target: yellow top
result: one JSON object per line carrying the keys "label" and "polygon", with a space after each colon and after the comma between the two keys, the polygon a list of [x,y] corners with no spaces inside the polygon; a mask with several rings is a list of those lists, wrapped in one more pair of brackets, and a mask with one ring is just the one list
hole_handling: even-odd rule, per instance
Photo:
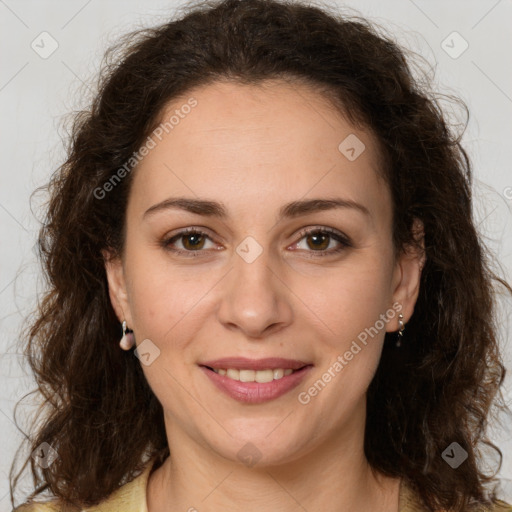
{"label": "yellow top", "polygon": [[[148,479],[156,459],[150,460],[142,473],[131,481],[121,486],[115,491],[105,500],[99,504],[82,510],[82,512],[148,512],[146,498],[146,492]],[[402,478],[400,487],[399,500],[399,512],[427,512],[416,495]],[[64,508],[59,507],[58,503],[58,499],[54,499],[46,502],[33,502],[24,504],[16,508],[11,512],[63,512]],[[486,509],[481,512],[512,512],[512,506],[500,500],[492,509]]]}

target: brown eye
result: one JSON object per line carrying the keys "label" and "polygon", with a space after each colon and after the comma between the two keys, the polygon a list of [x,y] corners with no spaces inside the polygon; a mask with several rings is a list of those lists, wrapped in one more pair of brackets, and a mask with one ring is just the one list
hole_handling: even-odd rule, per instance
{"label": "brown eye", "polygon": [[204,238],[202,234],[196,233],[189,234],[183,235],[181,237],[183,240],[182,245],[188,250],[194,250],[201,249],[204,245]]}
{"label": "brown eye", "polygon": [[[206,253],[209,251],[203,250],[207,240],[211,240],[208,234],[196,228],[190,228],[180,232],[174,236],[166,239],[161,242],[162,247],[166,250],[180,254],[196,256],[202,253]],[[181,243],[182,248],[178,247],[174,247],[176,243]]]}
{"label": "brown eye", "polygon": [[308,246],[313,249],[324,250],[328,248],[330,240],[332,236],[328,234],[325,234],[318,232],[308,234],[306,237],[307,240],[312,242],[310,245],[308,242]]}
{"label": "brown eye", "polygon": [[[330,228],[313,228],[315,229],[303,230],[300,234],[301,237],[306,240],[306,246],[305,250],[311,253],[315,253],[311,257],[332,255],[340,252],[348,247],[353,247],[350,239],[341,233]],[[329,250],[328,251],[329,246],[333,240],[339,245]],[[299,247],[300,243],[299,242],[294,245]]]}

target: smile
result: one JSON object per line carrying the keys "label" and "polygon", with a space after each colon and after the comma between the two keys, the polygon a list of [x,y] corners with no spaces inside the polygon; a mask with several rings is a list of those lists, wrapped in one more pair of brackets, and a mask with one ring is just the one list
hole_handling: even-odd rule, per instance
{"label": "smile", "polygon": [[313,367],[313,365],[306,365],[297,370],[280,368],[259,370],[213,368],[206,366],[199,366],[215,388],[236,401],[247,404],[259,404],[276,399],[288,393],[299,385]]}

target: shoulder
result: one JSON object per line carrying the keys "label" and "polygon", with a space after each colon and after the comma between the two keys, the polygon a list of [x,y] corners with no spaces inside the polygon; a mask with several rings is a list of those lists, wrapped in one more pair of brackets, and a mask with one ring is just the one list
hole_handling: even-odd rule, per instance
{"label": "shoulder", "polygon": [[47,502],[32,502],[23,504],[14,509],[12,512],[60,512],[61,507],[59,505],[57,500],[52,500]]}
{"label": "shoulder", "polygon": [[[427,512],[427,511],[419,497],[413,485],[402,479],[400,486],[399,512]],[[503,501],[498,499],[493,505],[479,508],[477,512],[512,512],[512,505]]]}
{"label": "shoulder", "polygon": [[[156,459],[152,459],[147,464],[142,473],[129,482],[121,486],[102,502],[97,505],[83,509],[79,512],[147,512],[146,492],[148,479]],[[52,500],[44,502],[38,502],[34,501],[23,504],[13,510],[12,512],[69,512],[71,509],[62,504],[58,497]]]}
{"label": "shoulder", "polygon": [[485,511],[483,512],[512,512],[512,505],[501,500],[497,500],[497,501],[492,507],[485,509]]}

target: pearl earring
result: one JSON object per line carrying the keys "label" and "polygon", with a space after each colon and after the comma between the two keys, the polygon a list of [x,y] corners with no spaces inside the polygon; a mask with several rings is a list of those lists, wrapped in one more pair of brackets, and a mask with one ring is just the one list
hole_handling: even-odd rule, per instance
{"label": "pearl earring", "polygon": [[124,320],[122,324],[122,327],[123,335],[120,341],[120,347],[124,350],[130,350],[133,346],[135,343],[134,335],[133,332],[126,333],[127,325],[126,320]]}

